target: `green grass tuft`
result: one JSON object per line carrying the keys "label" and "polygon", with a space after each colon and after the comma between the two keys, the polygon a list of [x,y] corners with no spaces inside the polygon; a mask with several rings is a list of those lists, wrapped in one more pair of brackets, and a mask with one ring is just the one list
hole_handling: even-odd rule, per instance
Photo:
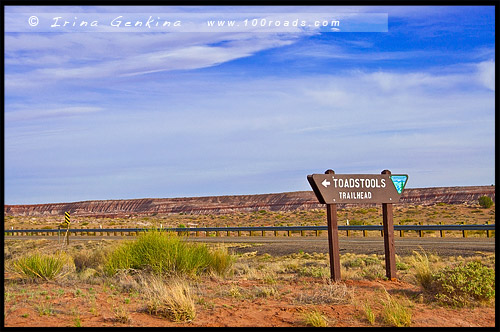
{"label": "green grass tuft", "polygon": [[118,270],[135,269],[151,269],[154,274],[183,273],[190,275],[198,275],[204,273],[215,273],[219,275],[223,275],[229,271],[234,259],[224,250],[219,250],[211,251],[205,244],[198,244],[188,243],[174,233],[155,230],[151,230],[142,234],[134,241],[130,241],[123,244],[111,252],[105,265],[104,270],[107,274],[111,275],[115,274]]}
{"label": "green grass tuft", "polygon": [[62,254],[51,255],[47,255],[36,253],[19,258],[15,260],[11,263],[11,269],[22,278],[29,279],[35,279],[52,280],[60,277],[64,272],[64,268],[69,258]]}

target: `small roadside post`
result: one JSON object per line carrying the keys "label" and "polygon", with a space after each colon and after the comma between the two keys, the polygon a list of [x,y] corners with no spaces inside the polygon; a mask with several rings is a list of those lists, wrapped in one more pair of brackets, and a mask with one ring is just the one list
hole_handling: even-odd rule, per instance
{"label": "small roadside post", "polygon": [[62,222],[59,228],[62,226],[66,228],[65,241],[64,241],[63,239],[63,243],[66,242],[67,245],[69,245],[69,237],[70,219],[70,213],[71,212],[67,211],[65,213],[65,219],[63,223]]}
{"label": "small roadside post", "polygon": [[384,244],[386,275],[390,280],[396,280],[396,272],[393,215],[392,204],[398,202],[408,180],[408,174],[392,175],[391,171],[383,170],[380,175],[374,174],[337,174],[331,168],[323,174],[316,174],[308,175],[307,178],[320,204],[326,204],[327,214],[329,248],[331,279],[336,282],[340,281],[340,261],[337,216],[337,203],[348,204],[382,203]]}

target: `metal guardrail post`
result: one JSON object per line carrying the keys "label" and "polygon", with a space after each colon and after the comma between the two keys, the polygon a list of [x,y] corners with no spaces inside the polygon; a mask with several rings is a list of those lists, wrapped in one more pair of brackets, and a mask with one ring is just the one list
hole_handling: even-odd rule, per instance
{"label": "metal guardrail post", "polygon": [[[272,231],[276,237],[279,232],[285,232],[282,236],[291,236],[295,233],[307,234],[307,231],[315,231],[316,235],[320,235],[323,230],[327,230],[327,226],[252,226],[248,227],[214,227],[188,228],[180,229],[174,228],[170,229],[166,228],[165,231],[180,232],[186,236],[191,232],[207,232],[209,235],[218,232],[226,231],[228,233],[237,232],[240,237],[242,232],[252,232],[252,237],[257,232],[263,232]],[[412,231],[418,232],[435,231],[439,231],[443,232],[442,236],[444,237],[446,231],[466,232],[465,238],[471,230],[485,231],[487,237],[494,237],[495,224],[488,223],[484,224],[463,224],[443,225],[442,221],[439,224],[425,225],[420,224],[408,225],[394,225],[394,231],[398,230],[403,232]],[[81,227],[83,228],[72,228],[69,232],[77,234],[94,236],[98,233],[107,233],[107,237],[112,235],[108,233],[121,233],[126,236],[134,236],[141,232],[145,231],[145,229],[131,228],[122,228],[98,229]],[[47,235],[61,236],[65,229],[14,229],[13,227],[10,229],[5,229],[3,233],[7,236],[28,236],[49,234]],[[352,231],[362,231],[365,237],[368,231],[378,231],[385,233],[382,225],[364,225],[337,226],[339,230],[349,230],[353,235]]]}

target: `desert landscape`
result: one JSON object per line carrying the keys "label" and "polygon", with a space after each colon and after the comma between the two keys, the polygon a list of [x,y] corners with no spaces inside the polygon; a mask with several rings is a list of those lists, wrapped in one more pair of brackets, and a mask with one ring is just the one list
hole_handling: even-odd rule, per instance
{"label": "desert landscape", "polygon": [[[385,278],[384,255],[341,252],[342,281],[334,284],[330,279],[328,253],[301,250],[287,255],[268,253],[258,254],[259,243],[204,242],[190,243],[182,236],[152,232],[150,240],[161,242],[164,236],[216,255],[220,264],[200,271],[174,269],[155,274],[155,264],[113,269],[110,273],[110,260],[126,248],[133,249],[136,242],[147,248],[147,236],[125,237],[121,240],[101,238],[97,240],[71,238],[69,245],[52,238],[34,236],[29,239],[17,240],[13,237],[4,238],[4,326],[52,326],[56,327],[131,326],[135,327],[150,326],[208,327],[213,326],[289,326],[372,327],[394,326],[429,327],[493,327],[496,323],[494,285],[495,253],[478,251],[471,255],[439,255],[416,248],[411,255],[397,256],[397,280],[391,281]],[[270,200],[262,200],[250,211],[196,213],[192,211],[168,213],[129,211],[124,216],[110,210],[108,215],[99,209],[94,215],[72,213],[72,227],[161,227],[303,225],[325,225],[327,216],[323,208],[312,205],[308,208],[282,207],[275,202],[270,209]],[[489,193],[484,192],[454,197],[455,201],[442,202],[444,196],[425,194],[426,200],[394,204],[394,224],[428,224],[495,223],[495,207],[483,208],[477,202],[477,198]],[[6,207],[4,229],[52,228],[63,220],[64,214],[40,213],[13,213],[14,207]],[[382,208],[374,206],[344,206],[338,210],[339,224],[380,224]],[[37,277],[19,268],[35,253],[62,260],[61,270],[51,277]],[[475,289],[463,289],[459,292],[446,275],[466,276]],[[485,231],[469,231],[468,237],[486,238]],[[453,286],[460,297],[454,298],[442,290]],[[446,237],[462,238],[461,231],[447,231]],[[439,237],[439,231],[426,231],[425,237]],[[418,237],[417,232],[407,232],[406,237]],[[367,236],[380,237],[380,232],[374,231]],[[351,232],[350,237],[362,237],[361,233]],[[152,255],[161,255],[152,247]],[[480,276],[470,271],[482,271]],[[348,235],[341,231],[341,238]]]}

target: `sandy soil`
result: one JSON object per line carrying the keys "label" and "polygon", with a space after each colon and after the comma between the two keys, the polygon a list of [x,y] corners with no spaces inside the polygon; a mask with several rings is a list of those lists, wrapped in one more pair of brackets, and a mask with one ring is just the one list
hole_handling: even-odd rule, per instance
{"label": "sandy soil", "polygon": [[[325,254],[310,255],[306,253],[284,256],[257,255],[251,252],[241,255],[235,266],[235,273],[225,277],[204,276],[188,279],[194,297],[196,316],[192,321],[179,323],[147,313],[147,300],[141,290],[132,287],[133,276],[128,275],[112,278],[69,276],[56,281],[32,282],[23,281],[7,270],[4,274],[4,325],[8,327],[72,327],[76,326],[91,327],[158,327],[169,326],[218,327],[225,326],[290,327],[309,326],[305,318],[308,313],[319,312],[330,327],[354,327],[391,326],[383,317],[384,304],[387,300],[387,292],[393,298],[404,303],[411,313],[411,327],[495,327],[495,303],[472,308],[452,308],[439,306],[428,298],[405,271],[399,271],[400,280],[390,281],[381,278],[369,279],[347,272],[343,275],[343,281],[333,285],[329,280],[328,273],[314,277],[312,272],[327,268],[327,258]],[[54,248],[54,241],[39,240],[22,243],[22,250],[18,243],[7,242],[11,258],[35,247],[48,251]],[[366,314],[367,305],[375,313],[375,321],[370,324]],[[87,241],[92,250],[100,250],[95,241]],[[84,250],[82,244],[74,242],[72,250]]]}
{"label": "sandy soil", "polygon": [[[236,286],[241,294],[250,293],[257,287],[262,286],[261,282],[246,280],[217,280],[203,281],[203,294],[196,305],[196,317],[192,322],[176,323],[163,318],[148,314],[143,303],[135,297],[120,293],[115,294],[103,285],[78,285],[79,292],[72,286],[49,283],[24,285],[25,295],[17,295],[15,301],[7,301],[5,308],[5,326],[52,327],[82,326],[86,327],[125,326],[141,327],[184,326],[209,327],[214,326],[273,326],[277,327],[298,326],[306,326],[303,314],[317,309],[328,321],[328,326],[345,327],[360,326],[387,326],[380,317],[371,325],[366,318],[361,303],[368,303],[375,311],[382,310],[383,288],[396,297],[403,294],[411,296],[419,294],[419,290],[410,284],[378,280],[374,281],[346,281],[345,285],[354,290],[355,303],[341,304],[309,304],[300,302],[300,297],[322,287],[325,281],[312,278],[299,278],[281,286],[286,294],[281,296],[264,298],[260,297],[251,298],[210,295],[210,291],[216,292]],[[467,309],[453,309],[438,307],[423,303],[413,303],[412,311],[412,327],[422,326],[429,327],[478,327],[495,326],[495,311],[494,307]],[[51,307],[51,314],[41,314],[40,306]],[[120,310],[126,311],[125,315],[119,315]],[[42,296],[51,297],[50,301],[45,300]],[[55,296],[54,289],[60,294]],[[30,294],[38,294],[30,298]]]}

